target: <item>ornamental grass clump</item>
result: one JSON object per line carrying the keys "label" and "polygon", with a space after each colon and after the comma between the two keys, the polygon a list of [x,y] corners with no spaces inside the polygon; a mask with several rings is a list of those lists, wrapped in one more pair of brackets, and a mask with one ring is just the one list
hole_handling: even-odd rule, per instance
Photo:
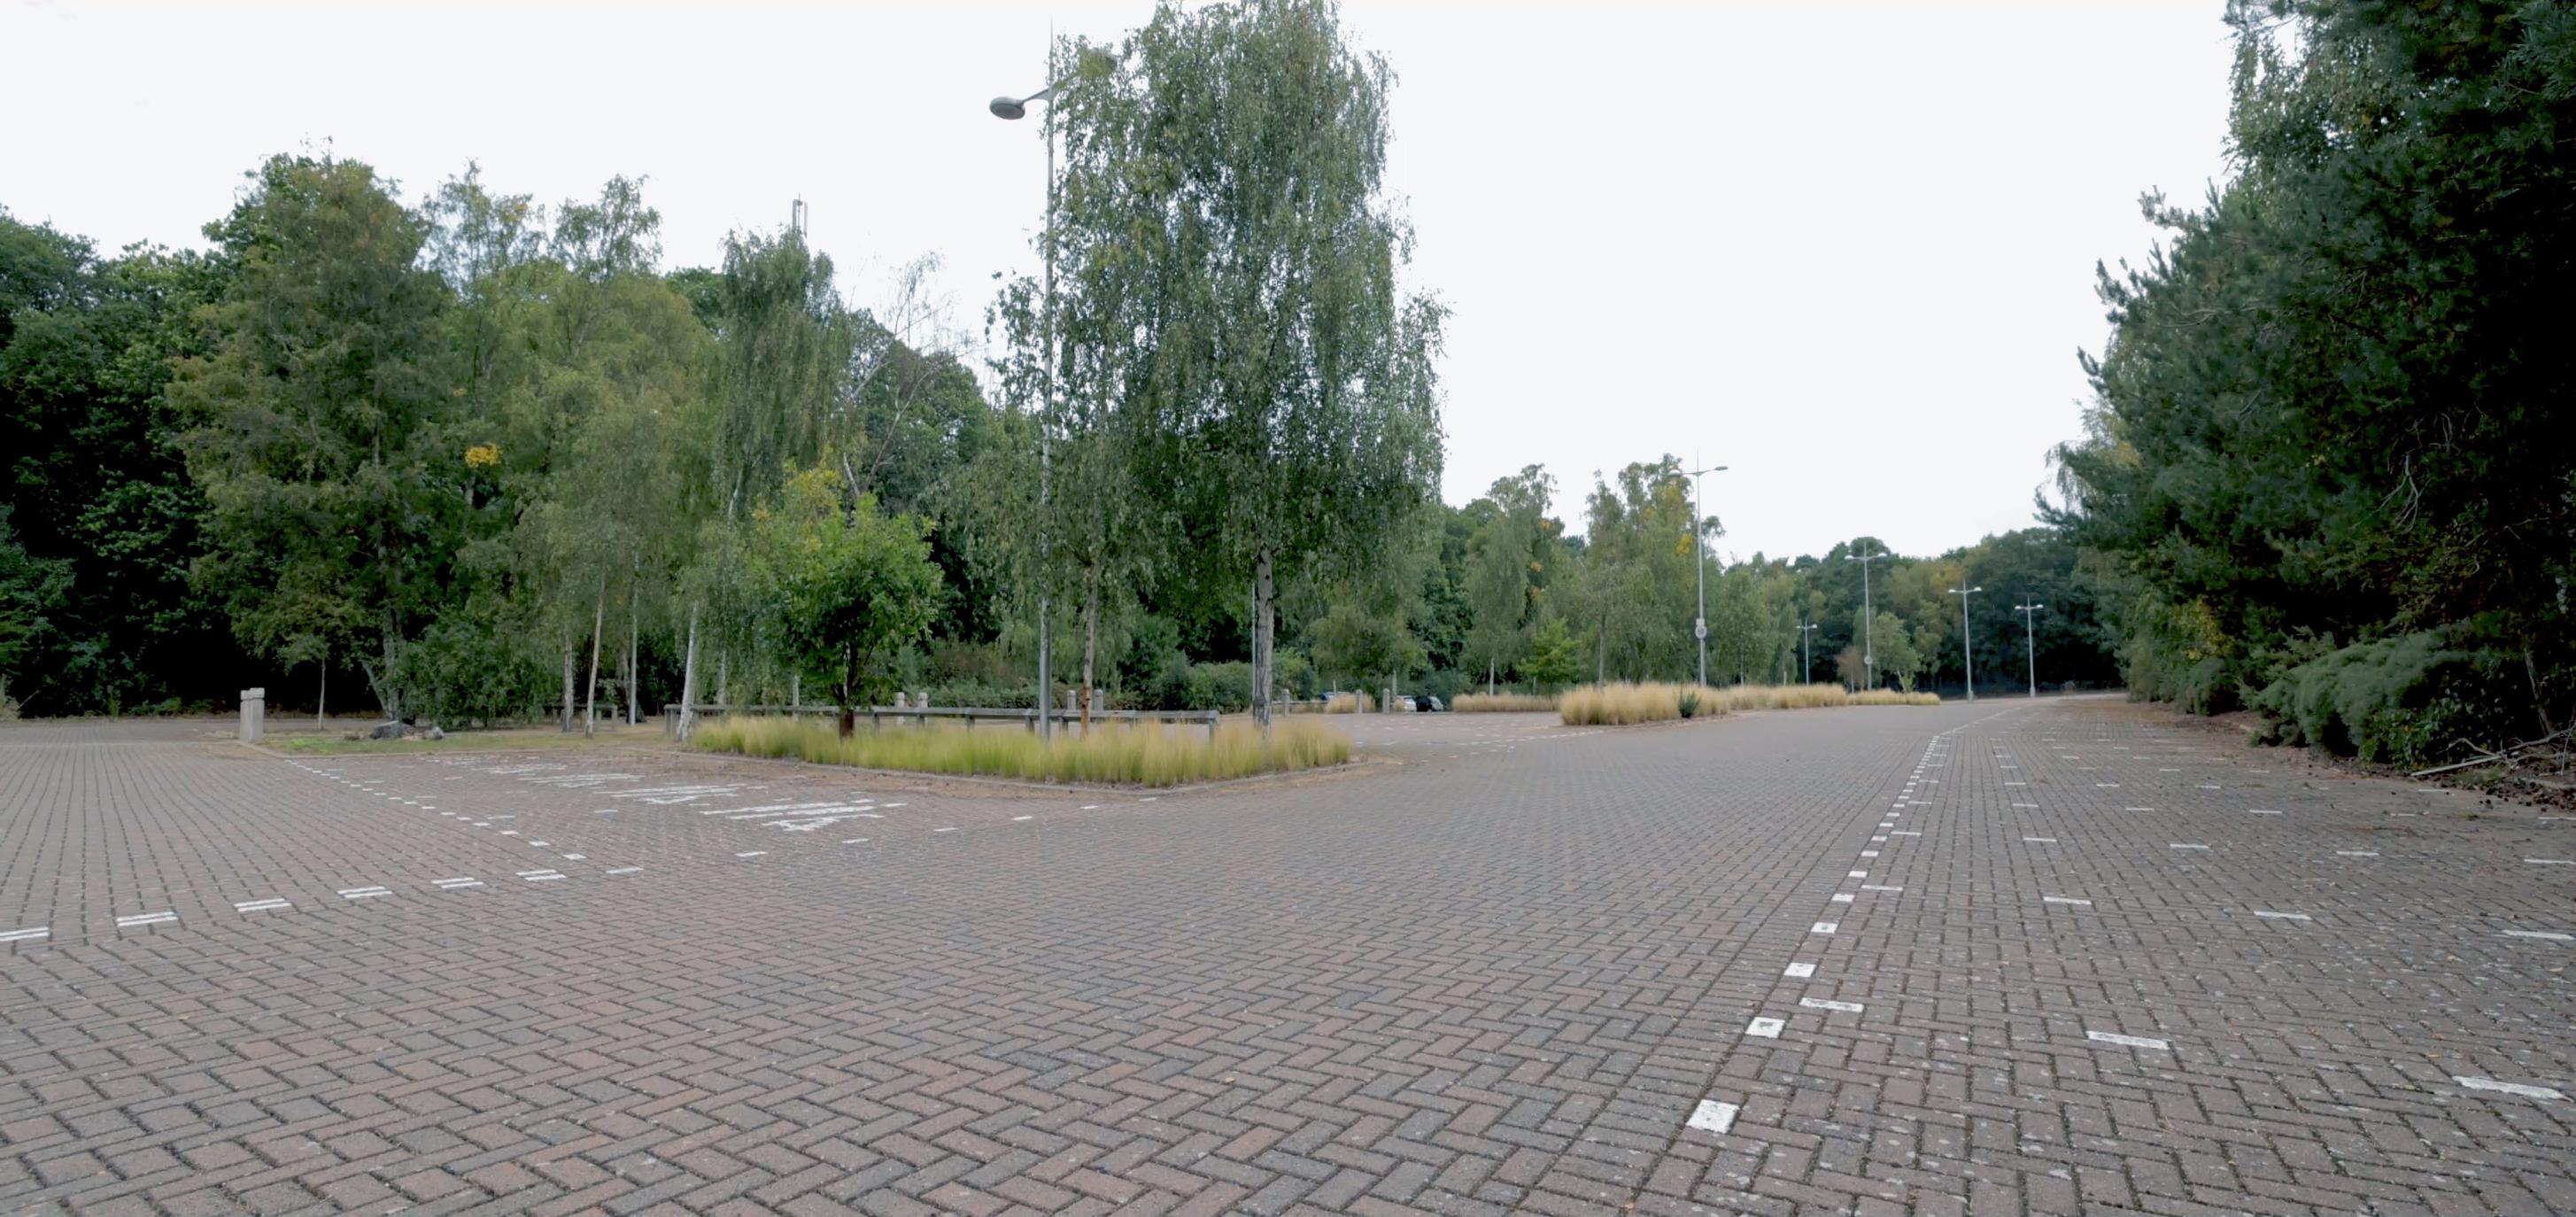
{"label": "ornamental grass clump", "polygon": [[1086,731],[1068,729],[1047,743],[1028,730],[950,726],[862,729],[845,738],[825,723],[746,717],[723,719],[700,727],[691,740],[700,750],[874,768],[1053,781],[1168,786],[1338,765],[1350,759],[1349,738],[1317,722],[1292,720],[1276,723],[1266,740],[1255,723],[1221,724],[1212,740],[1202,726],[1098,725]]}
{"label": "ornamental grass clump", "polygon": [[1460,693],[1451,703],[1452,711],[1460,713],[1495,712],[1543,712],[1557,709],[1557,698],[1553,696],[1517,693]]}
{"label": "ornamental grass clump", "polygon": [[1569,725],[1620,725],[1711,716],[1743,710],[1827,708],[1862,705],[1937,705],[1940,699],[1931,693],[1902,693],[1891,690],[1848,691],[1837,685],[1740,685],[1721,689],[1689,684],[1616,682],[1581,686],[1562,695],[1557,704],[1563,722]]}

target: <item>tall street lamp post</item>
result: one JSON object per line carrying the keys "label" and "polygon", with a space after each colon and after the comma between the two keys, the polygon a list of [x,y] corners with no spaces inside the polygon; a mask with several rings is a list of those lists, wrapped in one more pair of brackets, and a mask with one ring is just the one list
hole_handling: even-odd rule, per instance
{"label": "tall street lamp post", "polygon": [[[1041,488],[1038,525],[1041,576],[1038,600],[1037,725],[1042,740],[1052,739],[1050,659],[1051,620],[1047,581],[1050,571],[1049,519],[1051,483],[1051,427],[1054,421],[1057,367],[1055,274],[1057,199],[1055,163],[1056,131],[1051,109],[1045,127],[1047,146],[1047,197],[1044,242],[1044,331],[1047,361],[1042,416],[1039,420],[1041,455]],[[1052,102],[1069,81],[1069,77],[1027,97],[998,96],[989,103],[990,112],[1003,120],[1023,119],[1031,102]]]}
{"label": "tall street lamp post", "polygon": [[1693,509],[1694,515],[1691,525],[1698,564],[1698,606],[1694,629],[1698,653],[1698,682],[1703,686],[1707,685],[1705,602],[1705,550],[1703,526],[1704,518],[1701,508],[1701,478],[1705,473],[1726,471],[1728,467],[1721,465],[1689,471],[1694,480]]}
{"label": "tall street lamp post", "polygon": [[1819,628],[1820,623],[1802,623],[1799,629],[1802,663],[1800,685],[1812,683],[1812,633]]}
{"label": "tall street lamp post", "polygon": [[1884,551],[1874,554],[1848,554],[1845,559],[1862,562],[1864,581],[1864,662],[1869,688],[1877,688],[1874,663],[1873,614],[1870,598],[1869,562],[1889,556]]}
{"label": "tall street lamp post", "polygon": [[1975,700],[1973,681],[1973,649],[1969,626],[1969,595],[1983,591],[1981,587],[1954,588],[1947,589],[1948,593],[1960,595],[1962,599],[1962,623],[1963,661],[1966,685],[1966,700]]}
{"label": "tall street lamp post", "polygon": [[2035,659],[2035,613],[2045,608],[2044,603],[2034,601],[2026,604],[2014,605],[2015,610],[2024,614],[2026,623],[2026,643],[2029,668],[2029,688],[2031,697],[2036,698]]}

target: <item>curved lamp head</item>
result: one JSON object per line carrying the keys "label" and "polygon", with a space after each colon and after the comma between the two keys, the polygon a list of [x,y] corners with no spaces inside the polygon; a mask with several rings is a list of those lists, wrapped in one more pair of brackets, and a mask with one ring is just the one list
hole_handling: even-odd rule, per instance
{"label": "curved lamp head", "polygon": [[1023,118],[1027,112],[1024,100],[1006,96],[999,96],[992,99],[989,105],[990,111],[997,117],[1007,120],[1017,120]]}

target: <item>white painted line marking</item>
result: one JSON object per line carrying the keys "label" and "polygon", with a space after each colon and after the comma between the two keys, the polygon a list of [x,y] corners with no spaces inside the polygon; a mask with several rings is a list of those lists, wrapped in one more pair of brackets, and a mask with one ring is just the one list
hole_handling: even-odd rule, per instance
{"label": "white painted line marking", "polygon": [[958,826],[950,826],[932,830],[935,833],[945,833],[958,831]]}
{"label": "white painted line marking", "polygon": [[1847,893],[1836,893],[1830,898],[1831,902],[1838,903],[1852,903],[1855,899],[1854,895]]}
{"label": "white painted line marking", "polygon": [[2248,809],[2248,814],[2263,815],[2281,815],[2285,813],[2278,810],[2266,809]]}
{"label": "white painted line marking", "polygon": [[2153,807],[2148,807],[2139,806],[2135,807],[2124,807],[2122,810],[2130,812],[2151,812],[2155,810]]}
{"label": "white painted line marking", "polygon": [[2196,843],[2173,843],[2169,845],[2169,849],[2184,850],[2209,850],[2209,845]]}
{"label": "white painted line marking", "polygon": [[2566,933],[2546,931],[2511,930],[2502,932],[2503,936],[2525,939],[2548,941],[2576,941],[2576,936]]}
{"label": "white painted line marking", "polygon": [[1887,893],[1900,892],[1904,889],[1900,886],[1894,886],[1863,884],[1862,890]]}
{"label": "white painted line marking", "polygon": [[1858,852],[1858,857],[1865,858],[1874,858],[1879,857],[1881,851],[1875,850],[1863,850]]}
{"label": "white painted line marking", "polygon": [[566,879],[565,875],[558,873],[550,873],[536,875],[524,876],[526,881],[531,882],[560,881]]}
{"label": "white painted line marking", "polygon": [[1728,1132],[1740,1110],[1737,1105],[1710,1100],[1701,1100],[1686,1123],[1689,1128],[1720,1134]]}
{"label": "white painted line marking", "polygon": [[2118,788],[2120,783],[2095,783],[2096,788]]}
{"label": "white painted line marking", "polygon": [[1888,835],[1895,836],[1906,836],[1919,837],[1923,835],[1920,831],[1915,830],[1895,831]]}
{"label": "white painted line marking", "polygon": [[1812,998],[1802,998],[1799,1004],[1804,1008],[1841,1012],[1858,1013],[1864,1010],[1863,1004],[1835,1000]]}
{"label": "white painted line marking", "polygon": [[1013,822],[1023,822],[1033,820],[1035,816],[1029,815],[1021,815],[1013,818]]}
{"label": "white painted line marking", "polygon": [[466,888],[484,886],[481,880],[468,877],[457,877],[438,880],[434,881],[435,885],[444,890],[454,890]]}
{"label": "white painted line marking", "polygon": [[1791,962],[1784,970],[1783,976],[1790,978],[1811,978],[1815,973],[1817,966],[1814,962]]}
{"label": "white painted line marking", "polygon": [[2260,910],[2252,910],[2254,916],[2266,919],[2304,921],[2313,920],[2310,915],[2299,913],[2280,912]]}
{"label": "white painted line marking", "polygon": [[1854,870],[1847,872],[1847,878],[1858,879],[1868,878],[1869,872],[1865,870]]}
{"label": "white painted line marking", "polygon": [[1874,835],[1870,839],[1871,843],[1884,844],[1888,839],[1887,835]]}
{"label": "white painted line marking", "polygon": [[1838,922],[1821,921],[1813,924],[1810,933],[1824,935],[1831,935],[1836,933],[1838,929]]}
{"label": "white painted line marking", "polygon": [[345,899],[357,900],[389,896],[393,893],[387,888],[380,886],[368,886],[349,889],[339,889],[337,893]]}
{"label": "white painted line marking", "polygon": [[236,911],[242,913],[288,908],[292,907],[288,900],[281,898],[266,898],[247,901],[235,902]]}
{"label": "white painted line marking", "polygon": [[2501,1093],[2542,1100],[2562,1100],[2567,1097],[2560,1091],[2550,1088],[2524,1084],[2504,1082],[2480,1077],[2454,1076],[2453,1081],[2466,1089]]}
{"label": "white painted line marking", "polygon": [[2058,839],[2050,837],[2034,837],[2026,836],[2021,839],[2025,843],[2058,843]]}
{"label": "white painted line marking", "polygon": [[2008,781],[2001,784],[2008,786],[2027,786],[2028,782],[2012,781]]}
{"label": "white painted line marking", "polygon": [[517,877],[527,878],[560,873],[552,869],[540,869],[516,872]]}
{"label": "white painted line marking", "polygon": [[2379,856],[2378,851],[2362,850],[2340,850],[2335,852],[2338,856],[2357,857],[2374,857]]}
{"label": "white painted line marking", "polygon": [[1101,805],[1093,804],[1095,805],[1084,805],[1078,809],[1082,810],[1097,810]]}
{"label": "white painted line marking", "polygon": [[151,913],[123,916],[116,918],[116,928],[131,928],[155,924],[175,922],[177,918],[175,911],[161,911]]}
{"label": "white painted line marking", "polygon": [[535,847],[547,847],[551,845],[551,842],[540,840],[533,840],[528,843]]}
{"label": "white painted line marking", "polygon": [[50,927],[34,927],[2,932],[0,932],[0,942],[36,941],[48,938],[50,934]]}
{"label": "white painted line marking", "polygon": [[1778,1038],[1785,1025],[1785,1020],[1774,1017],[1755,1017],[1747,1024],[1744,1034],[1749,1037],[1770,1038]]}
{"label": "white painted line marking", "polygon": [[2526,858],[2522,860],[2528,864],[2558,866],[2576,865],[2576,860],[2566,859]]}
{"label": "white painted line marking", "polygon": [[2133,1036],[2116,1033],[2097,1031],[2087,1031],[2088,1040],[2132,1048],[2170,1051],[2170,1043],[2163,1039]]}
{"label": "white painted line marking", "polygon": [[586,855],[577,853],[567,853],[562,855],[566,860],[586,860]]}
{"label": "white painted line marking", "polygon": [[746,859],[760,856],[764,856],[770,851],[762,850],[737,852],[734,856],[738,858],[742,858]]}
{"label": "white painted line marking", "polygon": [[611,869],[604,873],[608,875],[622,875],[640,873],[645,869],[639,866],[631,866],[621,868]]}
{"label": "white painted line marking", "polygon": [[2216,790],[2222,788],[2216,784],[2198,784],[2195,788],[2206,790]]}
{"label": "white painted line marking", "polygon": [[2043,896],[2044,903],[2074,906],[2089,906],[2093,903],[2090,899],[2053,896]]}
{"label": "white painted line marking", "polygon": [[2041,806],[2035,803],[2011,803],[2012,808],[2020,808],[2035,809]]}

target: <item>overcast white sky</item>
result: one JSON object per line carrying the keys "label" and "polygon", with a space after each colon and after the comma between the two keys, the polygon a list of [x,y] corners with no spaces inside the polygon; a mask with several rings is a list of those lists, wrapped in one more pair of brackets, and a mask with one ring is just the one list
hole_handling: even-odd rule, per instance
{"label": "overcast white sky", "polygon": [[[2028,523],[2050,445],[2077,433],[2085,389],[2074,352],[2099,348],[2107,329],[2090,278],[2096,259],[2137,258],[2154,238],[2135,208],[2144,188],[2194,200],[2220,174],[2229,48],[2219,0],[1956,3],[1466,3],[1461,0],[1346,0],[1346,25],[1398,71],[1389,177],[1420,238],[1410,280],[1453,308],[1446,361],[1447,499],[1462,503],[1529,462],[1548,466],[1571,524],[1594,474],[1669,451],[1733,466],[1708,480],[1707,505],[1730,529],[1720,551],[1801,554],[1867,532],[1908,553],[1931,553]],[[1049,27],[1111,38],[1146,19],[1152,3],[139,3],[122,0],[0,0],[13,120],[0,147],[0,206],[117,247],[137,239],[193,246],[263,156],[322,141],[400,181],[410,202],[475,158],[493,189],[586,198],[612,173],[646,174],[671,266],[713,263],[728,228],[777,226],[799,196],[855,303],[882,303],[894,267],[936,252],[954,324],[979,334],[994,272],[1026,268],[1044,200],[1039,127],[989,117],[989,96],[1038,88]]]}

